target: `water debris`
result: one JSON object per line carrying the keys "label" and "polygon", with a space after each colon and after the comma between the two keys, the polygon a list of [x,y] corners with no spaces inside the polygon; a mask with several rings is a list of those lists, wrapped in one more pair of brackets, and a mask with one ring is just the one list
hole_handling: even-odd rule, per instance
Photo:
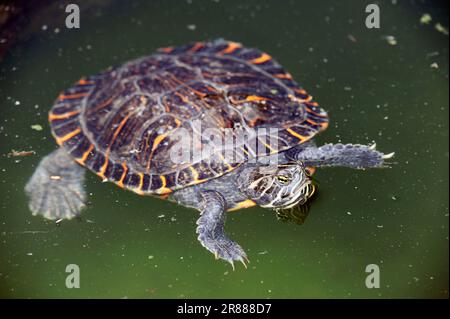
{"label": "water debris", "polygon": [[438,69],[439,67],[438,63],[435,62],[431,64],[430,67],[433,68]]}
{"label": "water debris", "polygon": [[149,255],[148,258],[150,260],[154,258],[154,256],[153,255]]}
{"label": "water debris", "polygon": [[42,131],[43,129],[43,127],[39,124],[33,124],[35,125],[31,125],[31,128],[34,130],[38,131]]}
{"label": "water debris", "polygon": [[432,20],[432,18],[430,14],[426,13],[425,13],[421,16],[420,21],[420,23],[423,24],[429,24]]}
{"label": "water debris", "polygon": [[348,214],[346,215],[351,215],[353,214],[349,211],[345,212]]}
{"label": "water debris", "polygon": [[165,217],[165,215],[163,214],[159,215],[158,214],[157,218],[161,218],[160,219]]}
{"label": "water debris", "polygon": [[55,180],[61,180],[61,176],[57,175],[52,175],[51,174],[50,179]]}
{"label": "water debris", "polygon": [[449,35],[449,33],[448,29],[439,23],[436,23],[435,25],[435,29],[439,32],[444,34],[445,35]]}
{"label": "water debris", "polygon": [[260,255],[264,255],[269,253],[267,252],[269,251],[265,250],[257,253]]}
{"label": "water debris", "polygon": [[355,43],[357,42],[357,38],[353,35],[352,34],[348,34],[347,37],[351,42]]}
{"label": "water debris", "polygon": [[48,233],[48,231],[31,230],[19,232],[21,234],[33,234]]}
{"label": "water debris", "polygon": [[426,54],[426,58],[430,58],[432,57],[439,56],[439,52],[435,51],[431,52],[430,52]]}
{"label": "water debris", "polygon": [[196,29],[196,25],[194,24],[189,24],[188,26],[187,24],[187,29],[191,31],[197,30]]}
{"label": "water debris", "polygon": [[8,159],[9,158],[14,157],[22,157],[31,156],[36,154],[36,152],[31,150],[32,151],[17,151],[13,149],[12,149],[10,153],[7,154]]}
{"label": "water debris", "polygon": [[383,38],[388,44],[393,46],[397,45],[397,40],[394,36],[390,35],[385,35],[387,36],[383,36]]}

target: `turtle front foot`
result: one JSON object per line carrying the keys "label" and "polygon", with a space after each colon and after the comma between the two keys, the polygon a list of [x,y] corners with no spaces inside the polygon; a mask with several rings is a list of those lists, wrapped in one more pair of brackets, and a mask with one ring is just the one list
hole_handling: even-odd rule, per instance
{"label": "turtle front foot", "polygon": [[390,160],[395,154],[394,152],[387,154],[385,154],[377,150],[375,143],[370,146],[355,144],[339,144],[328,144],[318,147],[311,145],[305,148],[297,147],[290,150],[287,154],[288,158],[303,162],[305,166],[319,167],[334,166],[340,166],[359,169],[372,168],[379,168],[390,167],[391,164]]}
{"label": "turtle front foot", "polygon": [[198,239],[204,247],[215,255],[216,259],[222,259],[230,263],[234,269],[234,262],[237,261],[242,262],[245,267],[247,267],[248,259],[246,254],[239,244],[238,244],[227,237],[224,232],[224,226],[226,215],[225,200],[221,194],[215,191],[202,191],[200,195],[202,199],[201,210],[201,215],[197,222],[198,227],[197,228]]}
{"label": "turtle front foot", "polygon": [[200,234],[198,238],[201,244],[207,249],[214,254],[216,259],[222,259],[230,263],[234,271],[235,268],[234,263],[236,261],[241,262],[246,269],[249,261],[245,252],[240,245],[225,236],[222,238],[209,238],[205,233],[198,230]]}

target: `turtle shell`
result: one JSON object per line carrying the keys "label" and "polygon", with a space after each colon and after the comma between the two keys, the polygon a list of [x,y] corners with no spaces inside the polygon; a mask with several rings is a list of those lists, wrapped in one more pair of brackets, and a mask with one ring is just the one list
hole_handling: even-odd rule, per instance
{"label": "turtle shell", "polygon": [[[78,163],[87,167],[101,177],[141,194],[166,194],[177,189],[216,178],[236,168],[244,161],[227,162],[221,151],[212,151],[207,160],[200,155],[188,162],[174,163],[168,159],[171,151],[180,141],[180,132],[196,133],[195,123],[200,122],[203,130],[208,128],[223,129],[276,128],[277,149],[253,135],[256,143],[237,144],[234,149],[240,149],[245,159],[256,156],[256,150],[249,145],[265,148],[269,153],[280,152],[306,141],[328,126],[327,113],[303,90],[281,66],[267,54],[254,49],[247,48],[238,43],[221,40],[211,42],[199,42],[177,47],[161,48],[154,54],[82,79],[72,87],[60,94],[49,114],[51,130],[58,144],[66,148]],[[199,146],[193,139],[192,144],[197,150],[205,142],[201,139]]]}

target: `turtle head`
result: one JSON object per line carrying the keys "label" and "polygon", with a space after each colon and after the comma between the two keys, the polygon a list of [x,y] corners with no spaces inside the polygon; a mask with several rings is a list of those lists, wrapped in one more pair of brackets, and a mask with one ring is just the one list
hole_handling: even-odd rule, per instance
{"label": "turtle head", "polygon": [[256,166],[246,175],[246,181],[241,185],[241,189],[254,201],[261,207],[277,209],[288,209],[298,205],[304,204],[315,192],[315,187],[303,163],[299,162],[289,162],[291,163]]}

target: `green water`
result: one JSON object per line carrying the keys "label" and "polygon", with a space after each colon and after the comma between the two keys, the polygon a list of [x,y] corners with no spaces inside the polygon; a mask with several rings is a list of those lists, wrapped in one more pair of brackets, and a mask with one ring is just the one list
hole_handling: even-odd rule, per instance
{"label": "green water", "polygon": [[[146,298],[246,298],[347,298],[448,297],[449,135],[448,36],[434,29],[435,22],[448,27],[448,8],[438,8],[444,2],[381,1],[381,29],[367,29],[364,24],[366,3],[362,1],[256,1],[195,1],[130,1],[105,5],[103,1],[82,1],[96,4],[82,11],[80,30],[69,30],[64,27],[64,9],[46,17],[38,17],[6,55],[0,66],[0,296],[10,298],[67,297]],[[83,214],[83,220],[62,222],[60,226],[30,214],[23,188],[41,158],[56,147],[46,120],[48,110],[59,92],[81,77],[151,52],[158,47],[220,37],[236,41],[270,52],[329,112],[331,122],[328,130],[317,138],[318,143],[331,142],[377,143],[380,150],[397,153],[392,169],[360,171],[341,169],[318,169],[319,194],[304,225],[278,222],[274,213],[257,207],[229,214],[227,229],[231,237],[244,247],[251,260],[248,270],[239,265],[234,273],[229,265],[215,260],[197,241],[195,234],[196,212],[159,199],[138,196],[101,181],[92,174],[88,174],[87,187],[91,205]],[[380,289],[368,289],[365,285],[365,266],[377,263],[381,272]],[[81,288],[68,290],[65,285],[67,264],[78,264],[81,272]],[[37,155],[21,158],[7,158],[10,150],[36,150]],[[429,25],[421,24],[420,17],[427,11],[433,19]],[[389,45],[386,35],[396,36],[397,45]],[[41,124],[43,131],[32,130],[33,124]]]}

